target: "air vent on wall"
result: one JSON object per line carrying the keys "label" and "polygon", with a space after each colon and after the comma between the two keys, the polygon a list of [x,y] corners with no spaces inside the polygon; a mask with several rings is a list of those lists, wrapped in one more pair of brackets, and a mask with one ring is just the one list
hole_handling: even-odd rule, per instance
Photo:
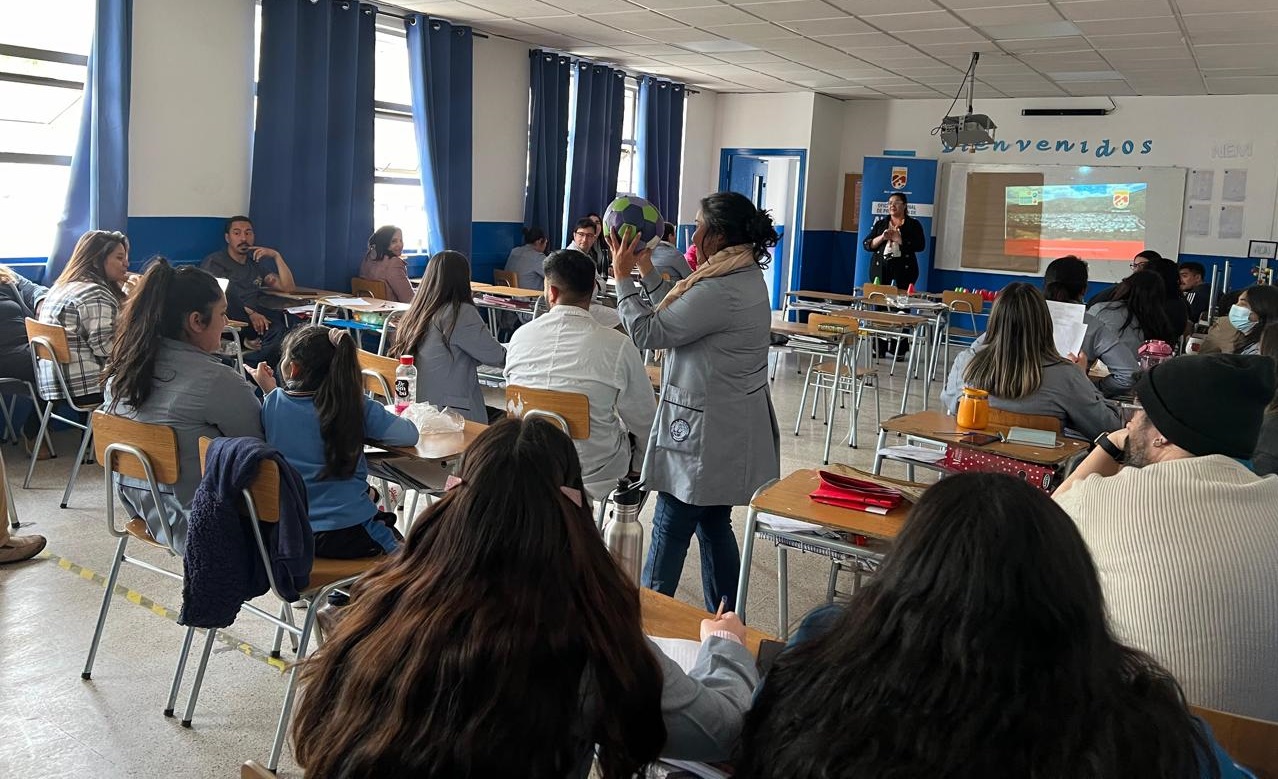
{"label": "air vent on wall", "polygon": [[1088,116],[1105,116],[1111,113],[1113,109],[1105,108],[1047,108],[1043,109],[1022,109],[1021,116],[1032,117],[1052,116],[1059,117]]}

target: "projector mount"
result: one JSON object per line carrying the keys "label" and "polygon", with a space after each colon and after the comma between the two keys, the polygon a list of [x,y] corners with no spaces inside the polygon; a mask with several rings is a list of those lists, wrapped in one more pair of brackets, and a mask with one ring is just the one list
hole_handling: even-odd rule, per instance
{"label": "projector mount", "polygon": [[[994,141],[994,132],[997,128],[993,121],[986,115],[973,113],[973,98],[976,66],[979,60],[979,52],[973,52],[969,67],[950,106],[940,124],[932,129],[932,135],[940,135],[943,145],[949,148],[955,148],[962,145],[973,146]],[[950,113],[961,96],[965,85],[967,89],[967,112],[961,118]]]}

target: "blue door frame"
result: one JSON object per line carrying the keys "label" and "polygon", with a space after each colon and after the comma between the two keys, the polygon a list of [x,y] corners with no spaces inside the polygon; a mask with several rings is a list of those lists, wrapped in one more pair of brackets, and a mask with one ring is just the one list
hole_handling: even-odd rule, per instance
{"label": "blue door frame", "polygon": [[[792,255],[789,259],[790,263],[789,286],[794,289],[801,289],[803,225],[805,209],[806,169],[806,149],[798,148],[722,148],[720,156],[719,191],[728,191],[731,185],[730,178],[730,159],[736,155],[755,157],[785,157],[798,159],[798,170],[796,192],[795,225],[787,225],[787,230],[794,230],[794,243]],[[772,307],[775,311],[780,308],[782,295],[780,266],[774,266],[772,270],[774,275]]]}

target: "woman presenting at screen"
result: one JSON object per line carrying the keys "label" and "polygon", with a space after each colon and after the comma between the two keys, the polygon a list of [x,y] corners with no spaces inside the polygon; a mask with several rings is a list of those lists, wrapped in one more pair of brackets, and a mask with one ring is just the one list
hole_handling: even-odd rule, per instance
{"label": "woman presenting at screen", "polygon": [[907,199],[904,193],[891,194],[888,201],[888,216],[876,221],[863,243],[863,249],[873,253],[869,276],[870,282],[895,286],[900,289],[906,289],[917,281],[919,274],[917,253],[923,251],[926,245],[926,239],[921,223],[907,214]]}

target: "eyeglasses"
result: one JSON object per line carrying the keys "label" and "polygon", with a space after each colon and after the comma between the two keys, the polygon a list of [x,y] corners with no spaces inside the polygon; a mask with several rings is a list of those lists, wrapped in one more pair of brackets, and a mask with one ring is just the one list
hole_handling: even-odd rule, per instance
{"label": "eyeglasses", "polygon": [[579,230],[574,233],[575,236],[581,238],[594,237],[595,233],[592,231],[581,231]]}
{"label": "eyeglasses", "polygon": [[1142,270],[1147,267],[1148,263],[1147,261],[1142,261],[1138,262],[1133,262],[1128,265],[1134,271]]}

